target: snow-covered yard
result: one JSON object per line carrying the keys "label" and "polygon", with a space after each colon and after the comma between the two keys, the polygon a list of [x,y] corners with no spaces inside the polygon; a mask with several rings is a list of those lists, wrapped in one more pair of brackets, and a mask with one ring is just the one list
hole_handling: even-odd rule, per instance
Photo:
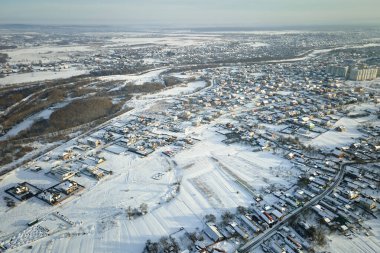
{"label": "snow-covered yard", "polygon": [[325,249],[335,253],[344,253],[348,252],[363,253],[375,253],[380,252],[380,244],[379,240],[380,236],[380,224],[379,219],[372,219],[374,220],[369,220],[364,223],[366,227],[370,226],[372,229],[368,236],[362,233],[358,234],[355,234],[354,238],[350,239],[341,235],[332,235],[327,238],[331,240],[328,245]]}

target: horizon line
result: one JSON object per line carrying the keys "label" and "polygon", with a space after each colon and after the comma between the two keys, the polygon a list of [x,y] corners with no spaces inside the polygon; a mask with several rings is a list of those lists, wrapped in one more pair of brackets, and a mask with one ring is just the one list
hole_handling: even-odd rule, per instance
{"label": "horizon line", "polygon": [[240,28],[244,29],[271,28],[293,28],[297,27],[301,28],[314,27],[369,27],[376,26],[380,25],[380,22],[378,23],[340,24],[301,24],[279,25],[243,25],[245,24],[237,25],[225,25],[219,24],[211,25],[207,24],[203,25],[181,25],[159,24],[156,25],[152,24],[94,24],[87,24],[73,23],[69,24],[63,23],[50,24],[32,23],[14,23],[16,22],[4,23],[0,22],[0,26],[30,26],[53,27],[65,27],[63,26],[72,27],[94,27],[98,26],[103,27],[122,27],[126,28],[131,27],[141,27],[141,26],[158,28],[167,29],[198,29],[227,28],[231,29]]}

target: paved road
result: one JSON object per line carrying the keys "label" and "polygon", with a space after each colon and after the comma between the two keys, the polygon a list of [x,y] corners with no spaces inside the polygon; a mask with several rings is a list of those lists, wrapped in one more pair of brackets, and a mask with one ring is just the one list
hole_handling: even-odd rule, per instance
{"label": "paved road", "polygon": [[[340,184],[342,180],[345,173],[345,167],[348,165],[357,164],[353,162],[340,163],[339,172],[334,183],[330,186],[324,192],[319,195],[315,197],[303,206],[298,208],[288,215],[281,221],[279,222],[271,228],[267,230],[263,233],[258,236],[253,238],[240,248],[239,248],[237,252],[244,253],[248,252],[256,246],[262,243],[266,239],[272,236],[277,232],[280,227],[286,223],[291,219],[295,217],[305,210],[314,205],[326,196],[332,192],[334,188]],[[376,162],[375,160],[370,162]]]}

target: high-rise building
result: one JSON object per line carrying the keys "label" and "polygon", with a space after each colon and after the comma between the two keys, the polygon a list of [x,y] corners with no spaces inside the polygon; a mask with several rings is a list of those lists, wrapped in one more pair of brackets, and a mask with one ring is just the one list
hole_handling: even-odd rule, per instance
{"label": "high-rise building", "polygon": [[348,73],[349,68],[348,66],[330,65],[327,68],[327,73],[328,73],[334,76],[338,77],[342,77],[346,78],[346,77]]}
{"label": "high-rise building", "polygon": [[376,79],[378,70],[377,68],[365,68],[361,69],[357,68],[352,68],[354,69],[350,69],[348,77],[348,79],[352,80],[357,81],[371,80]]}
{"label": "high-rise building", "polygon": [[371,80],[375,79],[380,75],[379,71],[377,67],[357,67],[334,65],[329,65],[326,70],[328,74],[338,77],[342,77],[351,80],[358,81]]}

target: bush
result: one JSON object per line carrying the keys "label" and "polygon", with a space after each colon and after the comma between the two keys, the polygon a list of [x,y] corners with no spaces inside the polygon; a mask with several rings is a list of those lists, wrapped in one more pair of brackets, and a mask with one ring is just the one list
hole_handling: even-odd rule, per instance
{"label": "bush", "polygon": [[206,222],[215,222],[216,220],[216,219],[215,215],[211,214],[207,214],[206,216],[205,214],[205,218]]}

